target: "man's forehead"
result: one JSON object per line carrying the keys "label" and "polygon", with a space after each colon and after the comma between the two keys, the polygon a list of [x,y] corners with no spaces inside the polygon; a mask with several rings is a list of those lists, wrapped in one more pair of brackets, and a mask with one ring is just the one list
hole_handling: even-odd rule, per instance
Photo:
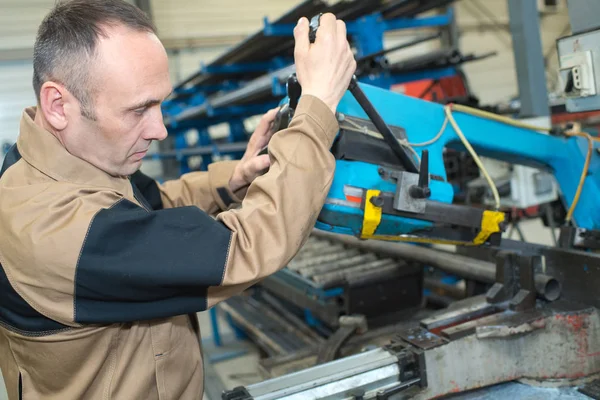
{"label": "man's forehead", "polygon": [[[98,44],[96,59],[91,69],[96,78],[100,80],[98,90],[112,92],[116,95],[125,96],[129,104],[131,100],[151,96],[166,96],[170,91],[171,84],[169,79],[168,60],[166,51],[156,36],[148,32],[139,32],[123,27],[111,27],[106,30],[107,35]],[[123,103],[116,99],[118,103]]]}

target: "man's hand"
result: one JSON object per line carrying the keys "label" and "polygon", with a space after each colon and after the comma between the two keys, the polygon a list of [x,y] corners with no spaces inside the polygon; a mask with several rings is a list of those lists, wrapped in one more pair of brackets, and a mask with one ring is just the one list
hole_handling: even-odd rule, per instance
{"label": "man's hand", "polygon": [[346,27],[344,22],[337,19],[332,13],[326,13],[320,17],[320,26],[317,31],[315,43],[311,44],[309,40],[309,23],[306,18],[302,18],[294,29],[295,45],[295,61],[297,77],[302,88],[302,95],[312,95],[322,100],[335,113],[338,104],[348,87],[351,79],[356,69],[356,62],[347,39]]}
{"label": "man's hand", "polygon": [[258,156],[258,154],[268,143],[274,133],[272,128],[277,112],[280,108],[276,108],[269,111],[261,118],[255,131],[251,137],[244,155],[236,167],[232,176],[229,182],[230,189],[234,192],[250,184],[257,177],[263,174],[265,170],[269,168],[270,164],[270,159],[268,154]]}

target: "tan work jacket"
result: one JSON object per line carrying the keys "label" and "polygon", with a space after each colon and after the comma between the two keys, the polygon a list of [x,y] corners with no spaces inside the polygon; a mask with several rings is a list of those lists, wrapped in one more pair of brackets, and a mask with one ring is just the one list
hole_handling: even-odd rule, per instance
{"label": "tan work jacket", "polygon": [[[203,388],[203,370],[196,314],[241,291],[287,264],[309,235],[332,182],[336,162],[329,150],[338,129],[337,120],[325,104],[315,97],[303,96],[289,128],[274,135],[269,145],[272,162],[269,172],[253,181],[245,194],[230,192],[228,182],[236,162],[222,162],[211,165],[208,172],[191,173],[161,185],[138,172],[129,178],[113,177],[67,152],[53,135],[33,123],[36,109],[26,109],[22,117],[19,139],[6,157],[0,175],[0,363],[10,400],[123,399],[201,399]],[[241,207],[230,206],[242,197]]]}

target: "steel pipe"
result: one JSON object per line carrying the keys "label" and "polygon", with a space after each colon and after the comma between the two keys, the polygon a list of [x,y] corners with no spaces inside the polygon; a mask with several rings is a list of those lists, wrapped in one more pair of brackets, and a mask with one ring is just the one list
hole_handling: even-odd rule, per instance
{"label": "steel pipe", "polygon": [[[460,255],[446,251],[397,242],[388,242],[373,240],[361,240],[355,237],[347,235],[341,235],[314,229],[313,236],[338,242],[367,251],[390,257],[400,258],[404,260],[419,262],[426,264],[444,271],[464,278],[489,283],[496,282],[496,264]],[[561,289],[560,282],[554,278],[543,274],[535,274],[535,288],[539,296],[549,301],[553,301],[560,297]]]}

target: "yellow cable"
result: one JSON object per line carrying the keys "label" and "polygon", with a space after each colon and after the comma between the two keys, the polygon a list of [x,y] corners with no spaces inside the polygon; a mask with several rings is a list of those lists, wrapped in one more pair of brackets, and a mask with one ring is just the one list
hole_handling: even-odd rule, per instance
{"label": "yellow cable", "polygon": [[448,122],[448,118],[446,117],[440,130],[433,138],[425,142],[419,143],[409,143],[410,146],[419,147],[427,146],[434,143],[441,137],[445,130]]}
{"label": "yellow cable", "polygon": [[586,138],[588,145],[588,150],[585,161],[584,166],[580,179],[578,187],[572,203],[568,211],[566,218],[566,222],[571,221],[573,214],[578,203],[584,185],[585,179],[588,173],[590,163],[594,148],[592,136],[586,133],[582,132],[566,132],[566,136],[577,136]]}
{"label": "yellow cable", "polygon": [[515,120],[511,118],[498,115],[492,113],[458,104],[452,104],[452,108],[457,111],[473,115],[492,120],[514,126],[526,129],[535,131],[550,132],[550,128],[543,128],[525,123]]}
{"label": "yellow cable", "polygon": [[484,176],[493,194],[495,202],[496,210],[500,209],[500,197],[496,186],[489,174],[485,168],[479,157],[466,138],[456,122],[452,115],[452,111],[453,105],[448,105],[444,107],[444,110],[447,118],[464,145],[473,158],[480,170]]}

